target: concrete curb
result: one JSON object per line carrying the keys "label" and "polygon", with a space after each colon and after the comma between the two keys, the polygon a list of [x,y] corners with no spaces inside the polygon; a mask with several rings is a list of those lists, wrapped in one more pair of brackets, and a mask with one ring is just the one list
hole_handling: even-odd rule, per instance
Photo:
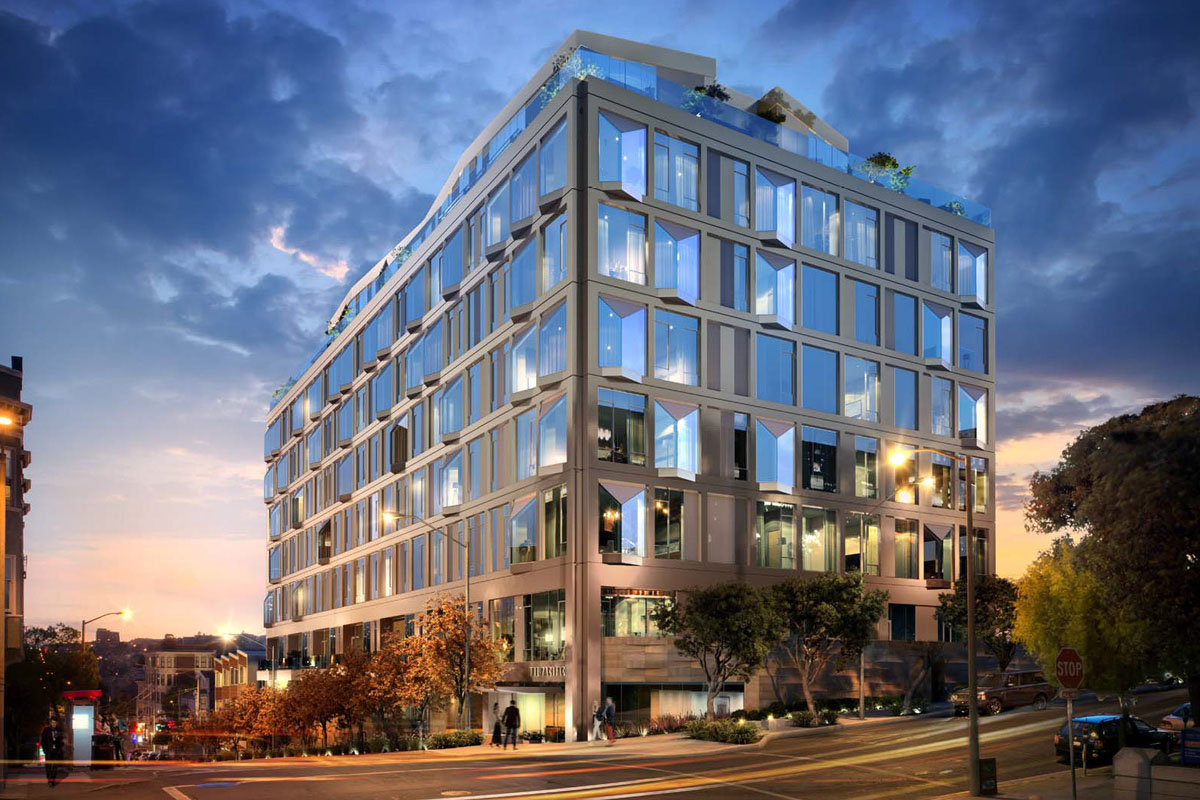
{"label": "concrete curb", "polygon": [[925,719],[948,718],[953,717],[953,708],[918,714],[900,716],[869,718],[865,720],[856,720],[852,723],[822,726],[811,728],[794,728],[777,731],[765,732],[762,738],[752,746],[761,749],[771,742],[780,739],[786,739],[809,735],[826,734],[836,731],[863,726],[870,726],[919,721]]}

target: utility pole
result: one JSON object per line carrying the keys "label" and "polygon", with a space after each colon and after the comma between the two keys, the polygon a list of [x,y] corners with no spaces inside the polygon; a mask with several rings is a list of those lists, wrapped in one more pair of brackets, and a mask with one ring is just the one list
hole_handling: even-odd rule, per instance
{"label": "utility pole", "polygon": [[974,521],[975,493],[975,480],[970,455],[963,455],[967,485],[966,498],[966,560],[968,689],[969,693],[968,707],[969,793],[973,796],[981,796],[978,694],[976,659],[976,650],[975,587],[976,579]]}

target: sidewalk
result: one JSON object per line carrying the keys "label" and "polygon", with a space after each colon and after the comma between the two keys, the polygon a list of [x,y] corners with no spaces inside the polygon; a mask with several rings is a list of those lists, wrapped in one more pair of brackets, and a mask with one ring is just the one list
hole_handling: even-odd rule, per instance
{"label": "sidewalk", "polygon": [[[1072,799],[1070,771],[1065,771],[1006,781],[1001,777],[999,781],[1000,793],[994,796],[1000,800],[1068,800]],[[1077,797],[1086,800],[1100,799],[1107,800],[1112,797],[1113,787],[1111,767],[1104,767],[1090,770],[1085,778],[1081,769],[1076,772]],[[941,796],[935,800],[945,800],[970,797],[966,791]]]}

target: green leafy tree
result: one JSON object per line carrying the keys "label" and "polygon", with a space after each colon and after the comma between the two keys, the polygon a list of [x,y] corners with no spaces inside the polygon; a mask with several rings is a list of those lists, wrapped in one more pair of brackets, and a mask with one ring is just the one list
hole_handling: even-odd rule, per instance
{"label": "green leafy tree", "polygon": [[5,712],[7,724],[5,728],[6,749],[10,756],[16,757],[23,742],[30,748],[50,715],[61,711],[63,690],[94,689],[99,687],[99,673],[95,654],[81,651],[78,629],[60,623],[52,626],[26,628],[23,643],[23,659],[6,666]]}
{"label": "green leafy tree", "polygon": [[[1013,630],[1015,619],[1015,605],[1018,594],[1017,585],[1009,579],[987,575],[978,575],[975,582],[975,625],[977,639],[996,660],[1000,671],[1006,670],[1015,653]],[[967,611],[966,580],[963,576],[956,582],[952,592],[944,593],[939,596],[941,619],[960,632],[966,632],[968,617]]]}
{"label": "green leafy tree", "polygon": [[1119,416],[1080,433],[1049,472],[1034,474],[1025,513],[1031,528],[1046,532],[1082,530],[1090,567],[1106,590],[1106,596],[1119,599],[1125,619],[1138,619],[1154,632],[1146,647],[1147,667],[1186,676],[1192,707],[1200,707],[1200,639],[1191,623],[1200,604],[1200,460],[1200,397],[1183,396],[1148,406],[1138,413]]}
{"label": "green leafy tree", "polygon": [[749,679],[762,664],[770,648],[778,639],[778,625],[761,592],[745,583],[735,581],[690,590],[674,603],[664,604],[653,612],[653,618],[662,631],[675,637],[675,647],[682,654],[697,660],[705,676],[707,717],[714,717],[714,698],[723,691],[726,683],[734,679]]}
{"label": "green leafy tree", "polygon": [[766,598],[783,638],[772,653],[775,660],[792,665],[799,673],[801,686],[808,709],[817,712],[811,687],[831,663],[838,669],[857,657],[873,638],[876,626],[886,610],[888,592],[880,590],[866,591],[861,573],[825,574],[812,577],[792,577],[766,589]]}

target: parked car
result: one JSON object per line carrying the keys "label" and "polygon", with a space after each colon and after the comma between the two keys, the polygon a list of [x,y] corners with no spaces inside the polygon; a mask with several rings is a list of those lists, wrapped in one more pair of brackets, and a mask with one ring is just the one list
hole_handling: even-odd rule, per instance
{"label": "parked car", "polygon": [[1160,723],[1160,729],[1178,733],[1186,727],[1190,728],[1195,726],[1195,717],[1191,715],[1190,702],[1182,705],[1164,717]]}
{"label": "parked car", "polygon": [[[997,714],[1008,708],[1032,704],[1037,711],[1045,709],[1055,689],[1047,682],[1041,670],[1015,670],[1002,673],[983,673],[978,676],[978,705],[983,713]],[[966,686],[955,689],[951,697],[956,714],[967,714],[970,695]]]}
{"label": "parked car", "polygon": [[[1119,726],[1126,725],[1126,746],[1158,749],[1165,753],[1171,753],[1173,742],[1172,735],[1155,727],[1136,717],[1124,718],[1120,715],[1094,715],[1073,718],[1072,728],[1076,758],[1089,764],[1111,760],[1119,748]],[[1064,724],[1055,735],[1054,740],[1056,754],[1060,760],[1066,762],[1069,758],[1069,743],[1067,737],[1067,725]]]}

